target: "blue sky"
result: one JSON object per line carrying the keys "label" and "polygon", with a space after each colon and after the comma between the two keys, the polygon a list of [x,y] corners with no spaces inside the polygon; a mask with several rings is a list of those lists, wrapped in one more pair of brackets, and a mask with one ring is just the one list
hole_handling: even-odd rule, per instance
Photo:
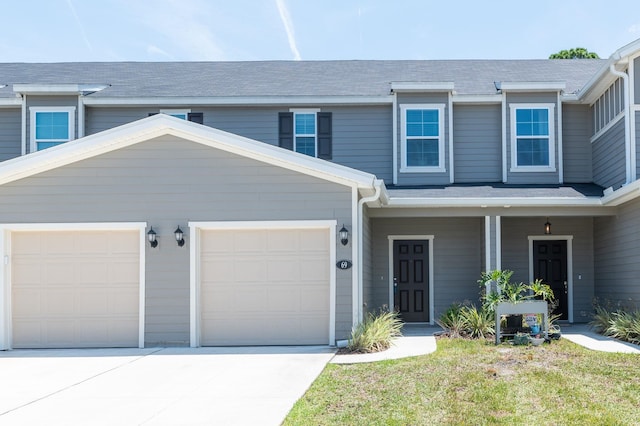
{"label": "blue sky", "polygon": [[515,0],[325,0],[321,1],[299,0],[13,0],[3,4],[1,9],[0,62],[235,60],[414,59],[438,59],[485,58],[498,59],[543,58],[562,49],[580,46],[607,57],[617,49],[640,37],[640,0],[538,0],[534,2]]}

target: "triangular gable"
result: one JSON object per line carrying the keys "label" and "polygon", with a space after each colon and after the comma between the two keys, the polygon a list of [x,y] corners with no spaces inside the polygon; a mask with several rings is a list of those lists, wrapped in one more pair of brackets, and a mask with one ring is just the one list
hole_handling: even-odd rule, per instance
{"label": "triangular gable", "polygon": [[223,131],[162,114],[158,114],[153,116],[72,141],[41,151],[36,152],[0,163],[0,185],[123,148],[147,141],[160,136],[170,135],[273,165],[298,172],[332,182],[362,189],[372,189],[376,180],[374,175],[287,150],[261,142]]}

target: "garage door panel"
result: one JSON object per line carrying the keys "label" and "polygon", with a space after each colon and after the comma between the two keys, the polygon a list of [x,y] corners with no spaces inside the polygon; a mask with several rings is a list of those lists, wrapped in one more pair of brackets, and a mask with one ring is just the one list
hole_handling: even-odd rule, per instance
{"label": "garage door panel", "polygon": [[[201,284],[200,294],[201,316],[201,345],[250,345],[327,344],[329,335],[329,270],[330,266],[329,233],[327,229],[270,229],[266,230],[230,230],[202,231],[201,236]],[[220,245],[222,241],[228,242],[223,251]]]}
{"label": "garage door panel", "polygon": [[12,305],[13,347],[18,348],[51,348],[137,346],[139,325],[139,247],[140,231],[27,231],[11,233],[12,251]]}

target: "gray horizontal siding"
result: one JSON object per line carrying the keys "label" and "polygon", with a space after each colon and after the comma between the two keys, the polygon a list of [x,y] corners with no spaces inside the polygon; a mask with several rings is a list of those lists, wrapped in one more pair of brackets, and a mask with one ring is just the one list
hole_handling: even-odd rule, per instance
{"label": "gray horizontal siding", "polygon": [[[351,188],[335,184],[183,140],[165,137],[112,152],[0,186],[0,223],[57,222],[146,222],[158,232],[159,248],[146,251],[146,341],[150,344],[187,344],[189,337],[189,249],[177,247],[172,232],[179,224],[185,232],[188,221],[299,220],[333,219],[351,228]],[[337,273],[336,338],[346,338],[351,328],[351,274]],[[351,249],[338,244],[337,258],[351,258]]]}
{"label": "gray horizontal siding", "polygon": [[610,302],[614,306],[640,308],[640,249],[640,200],[636,199],[619,207],[619,214],[615,217],[603,217],[595,218],[594,226],[596,283],[595,288],[595,294],[602,303]]}
{"label": "gray horizontal siding", "polygon": [[4,161],[21,155],[21,109],[10,108],[4,109],[3,107],[0,111],[0,161]]}
{"label": "gray horizontal siding", "polygon": [[635,136],[636,156],[636,164],[637,176],[640,177],[640,121],[640,111],[636,111],[634,115],[634,116],[636,127],[635,126],[636,132]]}
{"label": "gray horizontal siding", "polygon": [[501,105],[454,105],[453,123],[454,129],[453,135],[454,163],[455,183],[490,182],[502,182],[502,168]]}
{"label": "gray horizontal siding", "polygon": [[[507,106],[506,110],[507,114],[506,120],[507,152],[507,182],[511,184],[553,184],[559,182],[558,153],[558,110],[557,97],[556,93],[507,93]],[[530,104],[540,103],[555,104],[553,121],[554,119],[555,132],[554,136],[555,142],[555,162],[553,165],[557,171],[553,172],[511,172],[512,165],[511,116],[511,104],[520,104],[518,103]]]}
{"label": "gray horizontal siding", "polygon": [[451,303],[456,301],[460,302],[467,299],[477,302],[479,290],[477,280],[482,270],[481,252],[483,237],[483,218],[404,218],[402,219],[372,219],[373,272],[371,286],[373,294],[369,297],[373,302],[373,309],[389,303],[389,278],[393,271],[389,271],[389,235],[434,235],[434,302],[436,320]]}
{"label": "gray horizontal siding", "polygon": [[[573,303],[574,322],[589,322],[592,311],[592,301],[594,294],[593,219],[588,217],[551,217],[552,230],[555,235],[573,235],[573,288],[574,292]],[[546,220],[546,217],[523,218],[503,217],[501,221],[502,249],[502,269],[515,271],[512,280],[516,282],[529,282],[529,244],[528,235],[538,236],[544,233],[543,227]]]}
{"label": "gray horizontal siding", "polygon": [[590,139],[592,122],[592,116],[588,106],[581,105],[565,104],[563,108],[563,151],[564,181],[568,183],[577,183],[592,182],[593,178],[592,169],[592,155]]}
{"label": "gray horizontal siding", "polygon": [[604,134],[597,139],[592,144],[593,170],[593,181],[597,184],[606,187],[612,186],[616,188],[625,183],[626,178],[625,167],[626,169],[625,156],[624,125],[624,120],[620,120]]}
{"label": "gray horizontal siding", "polygon": [[[321,111],[332,112],[333,128],[333,162],[374,174],[380,178],[390,180],[392,175],[392,130],[391,109],[387,106],[368,106],[346,107],[322,106]],[[273,145],[278,145],[278,113],[289,109],[281,107],[249,107],[207,108],[193,107],[191,112],[203,112],[205,125]],[[155,107],[109,108],[94,108],[87,108],[87,134],[92,134],[147,117],[151,113],[155,113],[164,108]]]}

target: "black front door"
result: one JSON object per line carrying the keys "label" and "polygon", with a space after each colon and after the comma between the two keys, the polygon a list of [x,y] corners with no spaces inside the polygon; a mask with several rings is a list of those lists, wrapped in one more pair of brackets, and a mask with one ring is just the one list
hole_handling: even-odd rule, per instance
{"label": "black front door", "polygon": [[393,275],[394,295],[394,306],[404,322],[429,322],[428,300],[429,272],[428,251],[429,247],[428,240],[395,240],[393,245],[394,267]]}
{"label": "black front door", "polygon": [[554,311],[555,314],[561,314],[560,319],[564,320],[568,319],[568,286],[567,263],[567,241],[563,240],[539,240],[533,242],[533,251],[534,279],[540,279],[551,287],[554,293],[558,305]]}

